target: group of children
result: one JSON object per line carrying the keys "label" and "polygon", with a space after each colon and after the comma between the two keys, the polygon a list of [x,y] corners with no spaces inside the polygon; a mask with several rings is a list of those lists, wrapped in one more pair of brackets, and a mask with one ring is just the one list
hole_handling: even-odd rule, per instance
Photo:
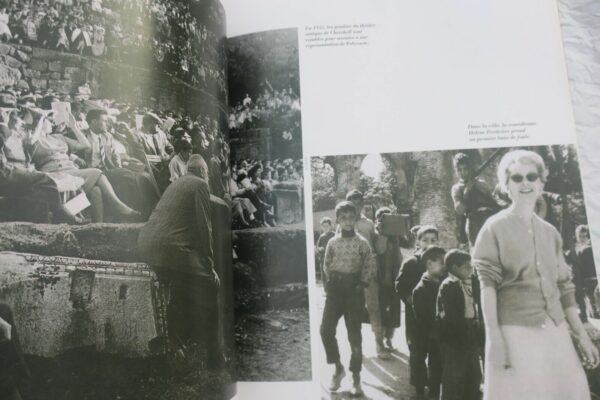
{"label": "group of children", "polygon": [[[392,339],[395,327],[400,325],[400,298],[406,305],[405,317],[406,335],[410,353],[410,377],[419,397],[424,397],[427,386],[429,398],[470,400],[479,398],[481,378],[480,357],[483,341],[478,282],[473,276],[470,254],[455,248],[447,252],[437,245],[439,231],[433,226],[421,226],[416,233],[416,249],[413,255],[402,263],[399,248],[402,239],[391,240],[378,230],[380,216],[391,211],[387,209],[377,211],[375,224],[362,214],[362,193],[353,190],[335,209],[338,232],[332,235],[333,225],[329,219],[322,220],[324,231],[317,243],[317,253],[322,261],[322,275],[326,296],[320,331],[328,363],[336,366],[328,389],[337,391],[346,373],[341,362],[335,333],[340,317],[344,318],[351,350],[350,371],[352,375],[351,395],[359,396],[363,394],[360,377],[362,362],[362,347],[361,324],[364,320],[365,304],[376,340],[378,357],[384,358],[392,350]],[[383,237],[387,246],[381,246]]]}

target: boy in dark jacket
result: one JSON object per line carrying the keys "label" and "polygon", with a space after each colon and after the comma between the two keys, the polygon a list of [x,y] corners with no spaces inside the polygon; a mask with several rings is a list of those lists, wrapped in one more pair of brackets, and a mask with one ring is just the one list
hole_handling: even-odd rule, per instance
{"label": "boy in dark jacket", "polygon": [[405,304],[405,335],[407,344],[409,349],[410,383],[415,386],[415,375],[414,348],[415,326],[412,301],[412,294],[414,289],[419,282],[423,274],[426,270],[425,264],[420,260],[425,247],[437,244],[438,238],[438,230],[435,226],[429,225],[425,225],[418,228],[416,236],[416,248],[414,254],[403,262],[398,275],[395,280],[395,288],[398,293],[400,298]]}
{"label": "boy in dark jacket", "polygon": [[454,249],[445,256],[444,263],[450,275],[441,283],[437,300],[437,314],[439,325],[443,363],[441,400],[476,400],[480,398],[479,388],[482,376],[479,361],[479,355],[482,335],[478,309],[479,297],[479,289],[476,285],[477,279],[472,279],[473,269],[470,262],[471,258],[468,253]]}
{"label": "boy in dark jacket", "polygon": [[441,375],[441,360],[438,328],[436,322],[436,304],[440,283],[445,275],[444,257],[445,251],[439,246],[430,246],[424,250],[421,259],[427,270],[413,291],[413,309],[415,320],[414,355],[415,371],[414,381],[417,391],[417,396],[422,397],[424,393],[424,387],[428,385],[430,398],[439,398]]}

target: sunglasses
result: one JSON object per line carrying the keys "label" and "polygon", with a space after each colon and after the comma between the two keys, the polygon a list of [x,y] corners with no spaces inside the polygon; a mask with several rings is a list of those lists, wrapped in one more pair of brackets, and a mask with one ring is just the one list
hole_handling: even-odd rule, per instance
{"label": "sunglasses", "polygon": [[524,176],[520,174],[515,174],[510,176],[510,178],[513,182],[518,183],[524,182],[523,181],[525,177],[529,182],[536,182],[539,178],[539,174],[537,173],[529,173]]}

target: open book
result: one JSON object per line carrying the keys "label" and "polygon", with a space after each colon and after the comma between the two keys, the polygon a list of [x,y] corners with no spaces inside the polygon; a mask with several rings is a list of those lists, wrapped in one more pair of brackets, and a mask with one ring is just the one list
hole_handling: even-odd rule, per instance
{"label": "open book", "polygon": [[598,363],[596,319],[600,317],[591,233],[595,228],[589,181],[583,183],[556,5],[545,2],[423,4],[404,1],[317,1],[164,0],[16,1],[0,9],[0,399],[103,399],[351,398],[481,398],[587,398],[598,386],[594,371]]}

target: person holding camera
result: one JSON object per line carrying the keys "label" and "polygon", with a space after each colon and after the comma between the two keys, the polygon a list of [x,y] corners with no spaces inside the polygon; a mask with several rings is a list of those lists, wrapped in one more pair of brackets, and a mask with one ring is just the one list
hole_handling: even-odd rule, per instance
{"label": "person holding camera", "polygon": [[385,216],[392,216],[392,211],[387,207],[380,207],[375,214],[375,225],[374,248],[377,260],[379,291],[379,306],[381,315],[385,349],[389,351],[394,349],[392,341],[396,328],[400,327],[401,301],[399,293],[394,290],[395,279],[399,272],[403,259],[400,249],[401,245],[407,245],[406,237],[390,234],[384,229],[384,222]]}

